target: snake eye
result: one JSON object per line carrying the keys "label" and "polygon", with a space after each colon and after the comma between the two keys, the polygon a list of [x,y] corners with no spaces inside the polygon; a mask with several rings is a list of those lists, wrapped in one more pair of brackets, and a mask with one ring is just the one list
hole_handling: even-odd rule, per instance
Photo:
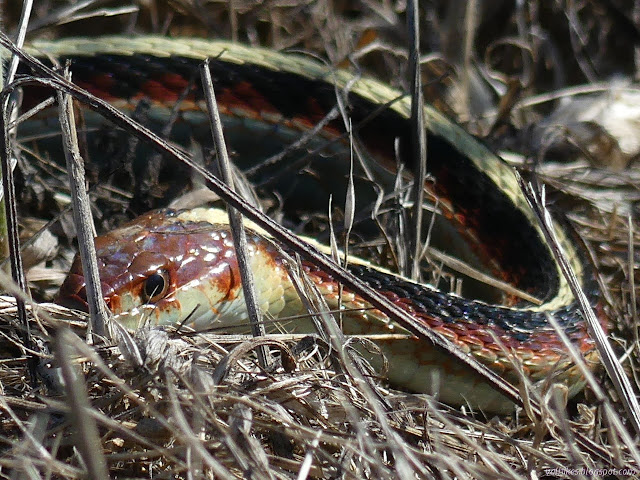
{"label": "snake eye", "polygon": [[145,303],[155,303],[166,295],[169,285],[168,273],[162,269],[148,276],[145,280],[142,287],[142,298]]}

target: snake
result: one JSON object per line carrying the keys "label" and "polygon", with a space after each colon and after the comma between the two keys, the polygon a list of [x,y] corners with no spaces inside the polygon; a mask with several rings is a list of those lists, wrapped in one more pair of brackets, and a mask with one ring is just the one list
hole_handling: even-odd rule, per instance
{"label": "snake", "polygon": [[[310,137],[301,157],[313,153],[330,166],[322,172],[332,177],[333,159],[348,163],[350,154],[348,129],[356,140],[362,162],[373,171],[415,170],[411,149],[411,99],[403,92],[372,78],[330,66],[307,56],[221,41],[187,38],[113,36],[33,42],[27,49],[34,57],[69,65],[74,83],[128,113],[146,101],[148,121],[164,121],[173,115],[190,130],[206,124],[206,110],[197,68],[208,59],[222,120],[230,133],[227,142],[257,158],[266,156],[264,144],[287,145],[303,134]],[[482,142],[428,104],[423,111],[427,131],[429,191],[436,195],[442,214],[488,268],[502,279],[541,300],[537,305],[505,294],[497,301],[469,298],[412,280],[367,261],[351,258],[346,268],[412,317],[491,370],[517,384],[524,374],[533,384],[563,383],[571,397],[583,389],[585,381],[548,317],[552,316],[592,368],[598,365],[598,354],[577,304],[512,168]],[[159,209],[95,238],[103,294],[115,321],[130,329],[169,325],[223,331],[247,328],[248,317],[235,249],[226,214],[220,209],[202,207],[193,209]],[[293,253],[255,223],[246,222],[247,251],[256,286],[257,303],[272,332],[315,333],[315,327],[292,279],[292,265],[298,265],[323,297],[330,311],[340,312],[345,336],[371,335],[380,351],[358,348],[377,371],[382,372],[385,357],[389,360],[384,375],[389,383],[406,391],[436,393],[445,404],[472,406],[495,412],[512,410],[513,404],[462,365],[409,334],[386,315],[309,260],[296,260]],[[556,237],[605,330],[609,327],[594,271],[586,252],[567,222],[555,221]],[[80,259],[76,258],[59,292],[57,302],[86,308],[86,290]],[[304,238],[321,251],[327,251],[317,240]],[[345,116],[327,116],[338,105]]]}

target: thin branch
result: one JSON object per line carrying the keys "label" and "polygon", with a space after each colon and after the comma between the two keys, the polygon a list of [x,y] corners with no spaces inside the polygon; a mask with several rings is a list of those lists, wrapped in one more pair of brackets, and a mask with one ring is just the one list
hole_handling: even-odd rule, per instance
{"label": "thin branch", "polygon": [[85,282],[87,295],[87,301],[91,318],[92,331],[95,336],[105,337],[105,325],[108,315],[102,295],[97,258],[94,241],[94,229],[89,198],[85,186],[85,173],[83,163],[79,150],[71,96],[62,92],[58,92],[58,102],[60,106],[59,116],[63,139],[63,143],[69,177],[74,221],[77,231],[79,250]]}
{"label": "thin branch", "polygon": [[[4,195],[4,218],[2,223],[6,225],[6,240],[8,244],[8,250],[11,261],[11,269],[13,278],[22,292],[28,293],[20,249],[20,244],[18,228],[17,205],[13,171],[14,163],[12,159],[13,150],[12,145],[12,132],[9,126],[14,108],[11,98],[7,95],[2,99],[0,117],[1,140],[0,149],[2,173],[2,183]],[[32,350],[32,339],[24,301],[16,296],[16,301],[19,321],[22,326],[22,335],[24,347],[28,351]],[[32,7],[32,1],[28,0],[24,3],[21,16],[17,44],[19,49],[22,45],[26,34],[26,30]],[[10,64],[5,81],[7,85],[12,83],[21,58],[13,51]],[[37,383],[36,370],[38,359],[32,355],[28,355],[28,368],[31,382],[34,387]]]}
{"label": "thin branch", "polygon": [[407,7],[407,27],[409,35],[409,72],[411,99],[412,153],[414,165],[414,181],[412,195],[414,203],[410,236],[411,253],[412,257],[410,276],[415,280],[419,280],[419,268],[422,246],[421,241],[424,194],[424,188],[426,177],[427,147],[424,117],[424,105],[421,80],[420,57],[419,43],[420,39],[419,24],[419,1],[411,0]]}
{"label": "thin branch", "polygon": [[[252,332],[255,337],[265,336],[265,330],[261,320],[262,314],[259,309],[253,273],[249,263],[246,232],[243,225],[242,213],[228,204],[227,211],[239,268],[246,305]],[[234,182],[217,104],[211,75],[209,62],[205,61],[201,68],[201,74],[202,84],[206,99],[213,139],[218,155],[219,168],[224,182],[229,189],[235,193]],[[267,347],[260,344],[256,349],[259,364],[264,370],[268,364]]]}

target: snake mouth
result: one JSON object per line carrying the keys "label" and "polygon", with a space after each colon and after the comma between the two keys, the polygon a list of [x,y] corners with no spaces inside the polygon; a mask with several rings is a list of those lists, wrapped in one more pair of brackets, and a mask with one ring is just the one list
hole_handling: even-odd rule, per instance
{"label": "snake mouth", "polygon": [[[89,309],[87,300],[86,283],[84,276],[76,273],[70,273],[62,285],[57,296],[53,301],[57,304],[70,309],[88,313]],[[112,307],[112,289],[108,284],[101,283],[102,292],[104,300],[110,311]]]}
{"label": "snake mouth", "polygon": [[88,304],[86,298],[86,283],[83,275],[75,273],[70,273],[65,280],[60,288],[58,296],[54,299],[55,303],[70,309],[88,312]]}
{"label": "snake mouth", "polygon": [[83,312],[88,313],[88,303],[84,299],[77,295],[72,296],[68,296],[64,297],[59,296],[54,299],[55,303],[66,308]]}

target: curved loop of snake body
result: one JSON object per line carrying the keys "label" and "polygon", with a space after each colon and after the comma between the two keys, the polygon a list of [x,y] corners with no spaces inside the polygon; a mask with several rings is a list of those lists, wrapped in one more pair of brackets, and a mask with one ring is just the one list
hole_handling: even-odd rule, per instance
{"label": "curved loop of snake body", "polygon": [[[493,370],[517,381],[514,358],[533,381],[540,381],[552,374],[574,394],[585,384],[546,317],[552,314],[585,357],[592,362],[598,357],[570,291],[509,166],[471,136],[430,107],[425,107],[429,150],[428,169],[435,182],[433,189],[452,216],[476,242],[477,250],[500,267],[504,278],[543,300],[541,306],[518,303],[503,307],[444,293],[361,262],[352,262],[350,270],[417,319]],[[252,134],[289,136],[312,128],[336,105],[336,92],[344,95],[366,160],[387,168],[395,166],[398,158],[410,168],[413,164],[408,153],[410,101],[399,92],[379,82],[329,68],[303,57],[221,42],[187,39],[105,37],[34,43],[31,53],[71,61],[74,82],[117,106],[130,109],[141,99],[151,100],[153,113],[165,117],[177,103],[184,119],[194,118],[202,110],[203,98],[197,80],[197,65],[209,57],[220,109],[228,124],[243,124],[241,143],[251,143]],[[225,216],[218,210],[198,209],[183,211],[162,210],[151,213],[96,239],[104,294],[116,319],[128,327],[137,328],[142,320],[155,324],[179,324],[185,320],[196,329],[246,324],[246,313],[234,251]],[[511,404],[469,372],[415,339],[388,335],[377,342],[390,359],[389,382],[414,391],[437,391],[443,401],[455,404],[470,403],[494,412],[507,410]],[[305,313],[287,272],[288,255],[264,231],[249,223],[249,248],[261,309],[279,319],[287,331],[313,333],[311,321],[284,319]],[[343,328],[348,335],[403,332],[384,315],[347,290],[339,295],[335,280],[307,261],[303,266],[330,306],[350,312]],[[593,274],[569,232],[560,228],[557,234],[572,267],[595,306],[599,301]],[[84,300],[84,282],[78,258],[59,292],[61,301]],[[345,123],[340,119],[327,121],[317,134],[325,141],[341,137]],[[431,382],[439,377],[439,388]]]}

